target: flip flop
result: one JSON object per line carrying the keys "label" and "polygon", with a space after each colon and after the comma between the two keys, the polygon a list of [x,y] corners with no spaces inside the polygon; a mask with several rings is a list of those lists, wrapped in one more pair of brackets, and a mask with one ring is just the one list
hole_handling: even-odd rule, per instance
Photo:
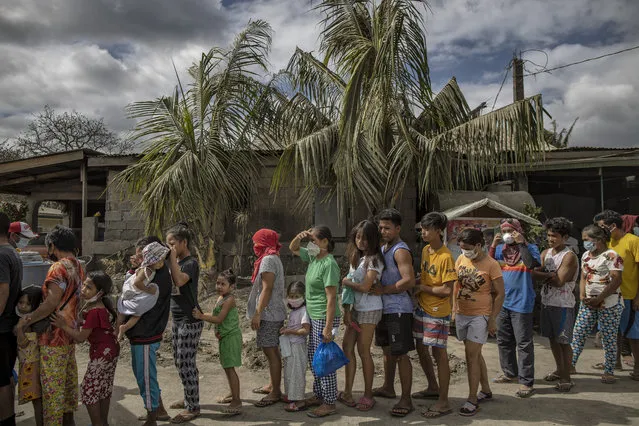
{"label": "flip flop", "polygon": [[339,392],[338,394],[337,401],[338,401],[348,407],[356,407],[357,403],[353,400],[350,400],[350,401],[345,398],[344,397],[344,392]]}
{"label": "flip flop", "polygon": [[[303,401],[292,402],[288,404],[285,408],[285,411],[290,412],[299,412],[307,410],[310,406],[306,404],[306,402],[302,400]],[[299,405],[297,404],[301,403],[304,405]]]}
{"label": "flip flop", "polygon": [[602,375],[600,381],[601,379],[601,383],[606,384],[613,384],[616,382],[616,378],[614,376],[606,375]]}
{"label": "flip flop", "polygon": [[[605,368],[605,364],[600,362],[601,363],[597,363],[591,366],[593,369],[600,370],[604,370]],[[615,365],[614,370],[621,371],[624,369],[620,366]]]}
{"label": "flip flop", "polygon": [[281,401],[279,400],[281,399],[268,399],[265,397],[255,403],[254,402],[254,406],[260,408],[264,408],[275,404]]}
{"label": "flip flop", "polygon": [[318,412],[317,410],[313,410],[308,412],[307,415],[312,418],[321,418],[329,416],[337,413],[337,410],[333,409],[325,412]]}
{"label": "flip flop", "polygon": [[516,393],[515,395],[520,398],[525,399],[523,398],[528,398],[533,395],[536,391],[534,388],[529,388],[527,389],[519,389]]}
{"label": "flip flop", "polygon": [[513,383],[518,379],[514,378],[511,378],[503,374],[493,379],[493,383],[505,384],[506,383]]}
{"label": "flip flop", "polygon": [[475,415],[480,409],[479,405],[467,400],[464,404],[459,410],[459,414],[466,417],[470,417]]}
{"label": "flip flop", "polygon": [[429,407],[426,411],[421,414],[424,418],[431,419],[439,418],[450,414],[454,411],[451,409],[446,410],[442,411],[432,409],[432,407]]}
{"label": "flip flop", "polygon": [[400,407],[396,405],[390,410],[390,414],[395,417],[401,417],[401,418],[405,417],[413,411],[414,411],[414,407]]}
{"label": "flip flop", "polygon": [[477,396],[477,403],[479,404],[483,402],[492,401],[493,399],[493,393],[491,392],[486,393],[482,391],[480,391]]}
{"label": "flip flop", "polygon": [[234,408],[228,407],[226,407],[221,411],[224,416],[227,417],[233,417],[241,414],[241,408],[239,407]]}
{"label": "flip flop", "polygon": [[358,401],[356,405],[357,409],[358,410],[364,412],[369,411],[375,406],[376,402],[374,399],[370,399],[366,397],[362,396]]}
{"label": "flip flop", "polygon": [[424,391],[415,392],[410,396],[414,399],[433,399],[435,400],[439,398],[439,394],[438,392],[423,390]]}
{"label": "flip flop", "polygon": [[232,396],[229,395],[224,397],[219,397],[216,401],[217,403],[222,404],[227,404],[231,403],[232,399]]}
{"label": "flip flop", "polygon": [[636,373],[632,372],[630,374],[629,372],[629,376],[632,380],[636,381],[639,381],[639,374],[634,374]]}
{"label": "flip flop", "polygon": [[200,416],[200,412],[194,413],[189,412],[187,413],[180,413],[171,419],[170,420],[171,423],[176,424],[180,424],[192,421],[193,420]]}
{"label": "flip flop", "polygon": [[544,377],[544,380],[548,382],[552,382],[555,381],[560,380],[560,376],[555,372],[551,372]]}
{"label": "flip flop", "polygon": [[563,393],[567,393],[575,386],[574,382],[569,382],[571,383],[559,383],[553,388],[557,391]]}
{"label": "flip flop", "polygon": [[375,388],[377,389],[373,389],[373,397],[378,397],[388,399],[393,399],[397,398],[396,394],[390,394],[385,391],[381,388]]}
{"label": "flip flop", "polygon": [[[163,415],[158,415],[157,418],[158,421],[170,421],[171,419],[170,415],[168,413]],[[140,416],[136,419],[139,421],[144,422],[147,420],[147,414],[145,414]]]}
{"label": "flip flop", "polygon": [[267,395],[270,394],[271,391],[270,390],[266,390],[265,387],[260,387],[252,390],[252,393],[259,394]]}

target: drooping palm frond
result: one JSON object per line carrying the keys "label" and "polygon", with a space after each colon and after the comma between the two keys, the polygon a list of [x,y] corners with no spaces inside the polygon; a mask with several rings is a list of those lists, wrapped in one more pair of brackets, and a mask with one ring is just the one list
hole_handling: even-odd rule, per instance
{"label": "drooping palm frond", "polygon": [[140,194],[140,205],[148,214],[148,232],[158,233],[165,225],[178,219],[188,219],[200,230],[209,229],[214,219],[250,204],[253,195],[259,162],[258,154],[250,146],[257,131],[253,113],[265,87],[256,77],[256,70],[265,70],[271,41],[271,28],[263,21],[249,22],[245,30],[239,33],[229,49],[213,48],[188,70],[192,81],[186,92],[178,79],[178,87],[172,96],[150,101],[133,103],[127,107],[128,117],[139,120],[131,137],[146,144],[142,158],[117,176],[115,182],[122,190]]}

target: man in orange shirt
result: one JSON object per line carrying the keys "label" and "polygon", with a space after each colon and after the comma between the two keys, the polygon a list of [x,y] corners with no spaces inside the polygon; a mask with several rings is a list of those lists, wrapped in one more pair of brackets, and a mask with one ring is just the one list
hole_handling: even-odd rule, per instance
{"label": "man in orange shirt", "polygon": [[[421,221],[421,237],[427,244],[422,251],[420,283],[414,288],[418,304],[415,310],[413,333],[422,368],[428,379],[428,388],[411,396],[417,399],[437,399],[436,403],[422,414],[427,418],[437,418],[452,412],[448,399],[448,392],[450,377],[450,371],[447,350],[447,341],[449,332],[451,313],[451,306],[450,297],[454,283],[457,279],[454,260],[450,251],[443,243],[443,233],[447,224],[447,218],[444,214],[437,212],[432,212],[425,215]],[[439,386],[429,351],[429,346],[437,363]]]}

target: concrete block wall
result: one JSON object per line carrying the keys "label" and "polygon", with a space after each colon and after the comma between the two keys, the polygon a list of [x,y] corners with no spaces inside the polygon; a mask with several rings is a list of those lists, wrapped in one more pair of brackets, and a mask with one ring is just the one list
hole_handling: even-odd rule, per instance
{"label": "concrete block wall", "polygon": [[116,246],[121,246],[127,243],[133,244],[139,238],[144,235],[145,221],[143,214],[135,210],[135,205],[137,201],[137,196],[130,194],[125,194],[124,198],[121,195],[111,183],[118,171],[109,171],[106,199],[105,226],[105,241],[110,242],[117,241]]}

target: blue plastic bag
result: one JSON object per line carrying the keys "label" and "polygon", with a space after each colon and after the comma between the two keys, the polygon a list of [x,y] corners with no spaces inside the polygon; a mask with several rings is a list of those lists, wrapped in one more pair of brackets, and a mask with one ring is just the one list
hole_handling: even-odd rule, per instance
{"label": "blue plastic bag", "polygon": [[349,363],[349,361],[340,347],[333,341],[326,343],[320,343],[314,355],[312,365],[313,370],[318,377],[325,377],[335,372],[340,368]]}

